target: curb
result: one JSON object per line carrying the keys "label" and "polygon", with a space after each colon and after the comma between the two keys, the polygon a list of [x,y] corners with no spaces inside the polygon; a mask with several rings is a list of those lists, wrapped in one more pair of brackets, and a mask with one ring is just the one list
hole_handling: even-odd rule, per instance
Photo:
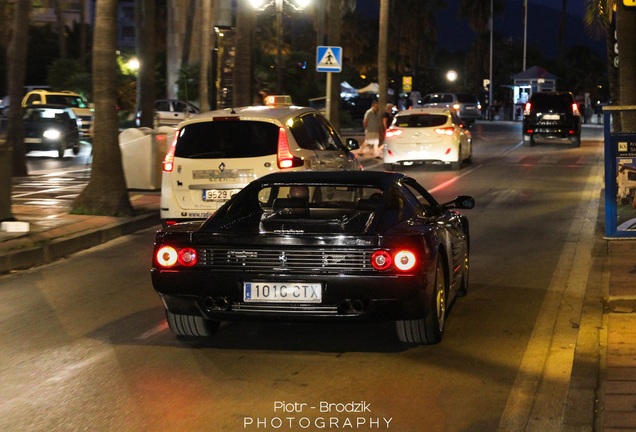
{"label": "curb", "polygon": [[59,238],[30,247],[9,252],[5,255],[0,256],[0,274],[5,274],[15,270],[21,270],[50,263],[56,260],[86,249],[102,244],[119,237],[131,234],[137,231],[161,224],[158,212],[153,212],[117,221],[99,228],[85,231],[65,237]]}

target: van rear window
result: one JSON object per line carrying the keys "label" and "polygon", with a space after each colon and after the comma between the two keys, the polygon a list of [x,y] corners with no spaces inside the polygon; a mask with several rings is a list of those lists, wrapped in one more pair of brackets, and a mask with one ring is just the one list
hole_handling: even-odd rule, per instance
{"label": "van rear window", "polygon": [[236,158],[257,157],[276,154],[277,150],[279,128],[272,123],[253,121],[222,121],[218,122],[205,122],[189,124],[181,130],[175,150],[175,157],[188,158]]}

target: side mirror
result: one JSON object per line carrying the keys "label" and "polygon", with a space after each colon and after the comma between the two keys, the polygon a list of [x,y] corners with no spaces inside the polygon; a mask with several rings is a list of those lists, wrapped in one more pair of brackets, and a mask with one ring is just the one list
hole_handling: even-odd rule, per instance
{"label": "side mirror", "polygon": [[474,208],[475,204],[474,198],[470,196],[458,196],[453,200],[442,205],[446,208],[469,209]]}
{"label": "side mirror", "polygon": [[346,148],[350,151],[359,149],[359,141],[353,138],[347,138],[345,144]]}

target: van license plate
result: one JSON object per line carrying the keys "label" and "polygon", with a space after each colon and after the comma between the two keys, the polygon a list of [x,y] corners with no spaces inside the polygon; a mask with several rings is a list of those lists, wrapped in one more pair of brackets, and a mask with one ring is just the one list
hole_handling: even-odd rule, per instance
{"label": "van license plate", "polygon": [[210,190],[203,190],[202,197],[203,201],[224,201],[229,200],[232,196],[240,191],[240,189],[212,189]]}

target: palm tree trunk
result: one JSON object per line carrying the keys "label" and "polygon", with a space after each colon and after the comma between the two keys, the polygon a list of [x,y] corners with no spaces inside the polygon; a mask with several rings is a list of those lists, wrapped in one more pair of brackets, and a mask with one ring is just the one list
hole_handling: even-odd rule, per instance
{"label": "palm tree trunk", "polygon": [[144,31],[138,32],[137,37],[138,54],[140,63],[140,67],[137,82],[137,108],[141,111],[140,126],[153,128],[154,124],[154,114],[156,94],[156,84],[155,71],[156,57],[155,42],[156,36],[155,31],[156,21],[155,0],[138,0],[136,3],[136,20],[137,28],[143,27]]}
{"label": "palm tree trunk", "polygon": [[[390,0],[381,0],[380,5],[379,28],[378,55],[378,74],[379,96],[379,107],[380,113],[384,113],[387,101],[388,89],[388,47],[389,13],[389,6]],[[381,115],[379,119],[383,119]],[[383,131],[380,132],[382,135]]]}
{"label": "palm tree trunk", "polygon": [[[118,123],[116,111],[117,77],[116,45],[117,25],[117,0],[97,0],[96,7],[93,47],[93,91],[95,107],[93,149],[93,161],[90,181],[86,187],[73,202],[72,213],[109,215],[110,216],[126,216],[133,215],[123,170],[121,152],[118,140]],[[152,161],[139,161],[139,163],[152,163]]]}
{"label": "palm tree trunk", "polygon": [[253,101],[252,83],[253,57],[252,59],[253,41],[254,17],[254,12],[249,4],[249,0],[238,0],[237,5],[237,15],[236,36],[235,61],[233,73],[233,87],[232,98],[234,106],[244,106],[251,105]]}
{"label": "palm tree trunk", "polygon": [[26,59],[29,21],[30,2],[19,1],[15,3],[16,7],[13,23],[12,35],[9,45],[7,58],[12,59],[8,64],[8,84],[11,103],[9,111],[6,145],[12,150],[12,176],[24,176],[28,175],[26,164],[23,124],[23,109],[20,103],[23,97],[26,72]]}
{"label": "palm tree trunk", "polygon": [[202,0],[201,8],[202,22],[202,26],[200,46],[199,90],[199,106],[202,111],[210,111],[209,88],[211,45],[213,23],[212,16],[212,0]]}

